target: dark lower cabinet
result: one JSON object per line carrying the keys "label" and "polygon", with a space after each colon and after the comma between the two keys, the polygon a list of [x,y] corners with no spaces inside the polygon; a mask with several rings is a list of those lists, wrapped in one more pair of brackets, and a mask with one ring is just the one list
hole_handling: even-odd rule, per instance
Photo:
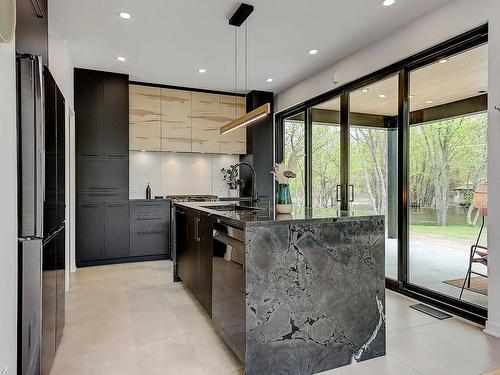
{"label": "dark lower cabinet", "polygon": [[130,202],[130,256],[159,256],[170,257],[170,200],[135,200]]}
{"label": "dark lower cabinet", "polygon": [[104,231],[103,204],[99,203],[78,203],[76,209],[76,240],[77,246],[76,259],[77,263],[87,261],[95,260],[104,258],[104,248],[103,239]]}
{"label": "dark lower cabinet", "polygon": [[212,307],[212,285],[213,241],[213,220],[207,215],[201,215],[200,241],[200,259],[199,283],[199,287],[198,291],[199,295],[199,299],[201,304],[209,315],[211,315]]}
{"label": "dark lower cabinet", "polygon": [[[212,278],[213,228],[213,222],[207,215],[203,215],[199,211],[179,209],[176,212],[176,231],[177,242],[176,247],[177,255],[177,271],[179,276],[192,293],[198,300],[208,314],[211,315],[212,294]],[[185,219],[185,225],[182,223]]]}
{"label": "dark lower cabinet", "polygon": [[76,226],[76,240],[78,244],[77,263],[78,266],[86,265],[85,262],[96,262],[114,259],[126,258],[130,256],[129,233],[129,201],[123,202],[111,202],[81,203],[77,205]]}
{"label": "dark lower cabinet", "polygon": [[129,233],[129,201],[123,202],[105,203],[105,244],[104,251],[106,259],[122,258],[130,256]]}

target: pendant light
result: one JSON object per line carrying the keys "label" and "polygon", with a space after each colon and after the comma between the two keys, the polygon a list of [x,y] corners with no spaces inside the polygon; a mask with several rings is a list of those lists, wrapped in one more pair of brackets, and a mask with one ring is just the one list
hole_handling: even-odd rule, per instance
{"label": "pendant light", "polygon": [[[229,24],[235,27],[235,94],[236,96],[237,74],[237,40],[236,27],[240,27],[245,21],[245,95],[247,92],[247,84],[248,68],[247,66],[248,56],[247,17],[253,12],[254,8],[252,5],[242,3],[230,19]],[[231,121],[220,128],[220,134],[226,134],[232,131],[251,124],[260,119],[266,116],[270,113],[270,104],[267,103],[236,119]]]}

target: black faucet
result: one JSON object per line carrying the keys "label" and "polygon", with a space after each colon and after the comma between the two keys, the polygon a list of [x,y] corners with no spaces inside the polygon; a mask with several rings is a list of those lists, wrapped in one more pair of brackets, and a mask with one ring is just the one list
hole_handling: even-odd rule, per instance
{"label": "black faucet", "polygon": [[245,162],[240,162],[235,165],[235,167],[238,167],[244,165],[251,169],[252,175],[252,193],[251,195],[252,205],[255,204],[259,203],[260,200],[258,196],[257,186],[256,177],[256,172],[253,166]]}

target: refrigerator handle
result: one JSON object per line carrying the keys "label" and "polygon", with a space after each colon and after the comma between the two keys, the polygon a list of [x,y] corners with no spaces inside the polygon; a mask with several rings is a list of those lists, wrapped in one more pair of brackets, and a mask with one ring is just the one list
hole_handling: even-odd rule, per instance
{"label": "refrigerator handle", "polygon": [[36,236],[43,239],[43,208],[45,200],[45,130],[44,107],[43,69],[42,57],[38,56],[35,59],[34,79],[35,93],[36,143],[36,166],[37,170],[36,175],[36,205],[35,209],[36,221]]}

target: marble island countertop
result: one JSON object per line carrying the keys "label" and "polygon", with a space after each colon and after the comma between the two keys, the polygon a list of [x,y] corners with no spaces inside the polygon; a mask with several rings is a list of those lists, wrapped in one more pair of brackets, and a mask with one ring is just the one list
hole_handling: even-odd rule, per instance
{"label": "marble island countertop", "polygon": [[[217,217],[229,224],[242,228],[248,225],[273,224],[271,223],[282,224],[287,224],[302,221],[327,222],[367,218],[382,218],[384,215],[369,215],[361,213],[341,211],[334,209],[313,208],[300,206],[294,206],[291,214],[279,214],[273,208],[266,203],[260,204],[252,210],[241,210],[221,211],[213,208],[220,206],[236,205],[239,206],[240,202],[236,201],[225,201],[223,202],[180,202],[174,204],[184,207],[197,210]],[[248,205],[242,204],[240,205],[244,207],[248,207]]]}

